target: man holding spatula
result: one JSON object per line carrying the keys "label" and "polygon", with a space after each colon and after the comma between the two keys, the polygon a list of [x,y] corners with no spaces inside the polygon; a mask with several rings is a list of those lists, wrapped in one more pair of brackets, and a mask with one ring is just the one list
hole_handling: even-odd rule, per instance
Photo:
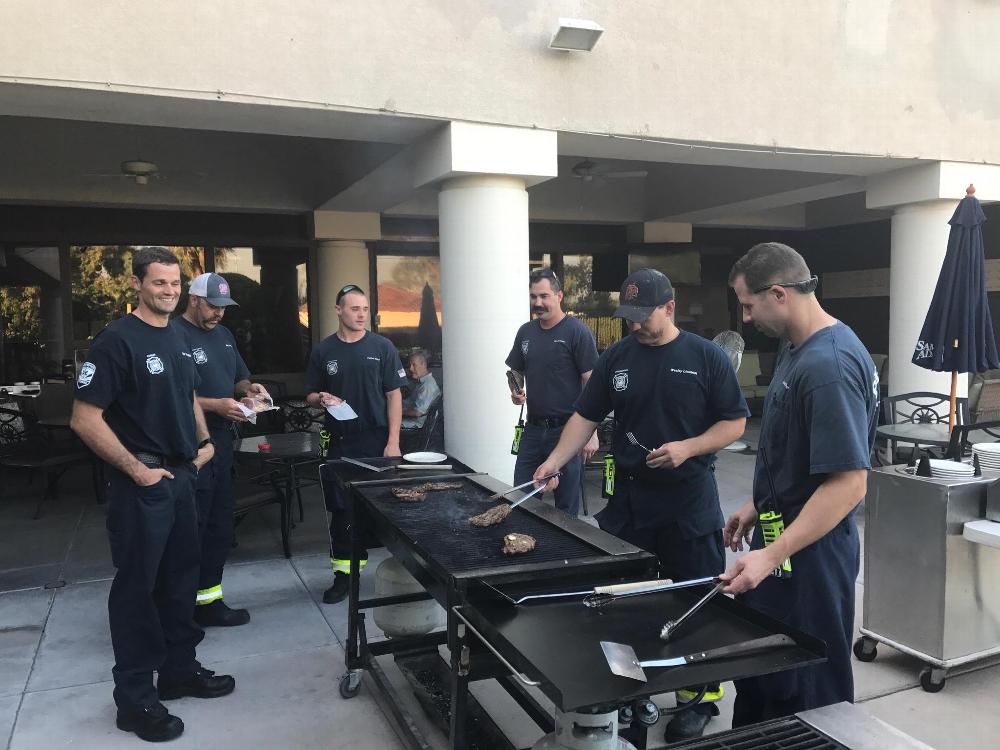
{"label": "man holding spatula", "polygon": [[[615,416],[613,451],[616,467],[614,493],[606,509],[597,515],[601,528],[658,556],[662,575],[678,581],[715,576],[726,567],[722,533],[723,520],[714,473],[715,452],[742,436],[748,411],[734,371],[725,353],[714,343],[680,329],[674,324],[674,290],[668,278],[654,269],[640,269],[625,279],[615,315],[629,321],[630,335],[607,350],[598,361],[556,448],[535,473],[536,480],[559,469],[580,449],[598,423],[613,409]],[[700,704],[676,715],[666,729],[666,739],[672,741],[701,736],[711,716],[719,714],[715,704],[722,696],[721,685],[709,685]],[[678,692],[678,702],[690,702],[698,695],[694,690]]]}

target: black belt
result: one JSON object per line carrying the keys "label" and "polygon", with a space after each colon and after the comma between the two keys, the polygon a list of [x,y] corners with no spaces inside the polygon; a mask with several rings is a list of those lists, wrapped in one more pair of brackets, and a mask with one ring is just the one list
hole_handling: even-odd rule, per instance
{"label": "black belt", "polygon": [[143,464],[150,468],[159,468],[165,466],[178,466],[187,464],[191,462],[190,460],[182,457],[165,456],[144,452],[137,452],[133,455]]}
{"label": "black belt", "polygon": [[552,428],[564,426],[568,422],[569,417],[534,418],[529,417],[527,421],[528,424],[534,426],[548,428]]}

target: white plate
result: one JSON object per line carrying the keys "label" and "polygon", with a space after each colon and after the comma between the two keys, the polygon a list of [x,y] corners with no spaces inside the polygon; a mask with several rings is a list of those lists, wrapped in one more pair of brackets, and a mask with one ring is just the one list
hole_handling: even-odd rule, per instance
{"label": "white plate", "polygon": [[447,460],[447,455],[435,452],[414,452],[412,453],[404,454],[403,458],[407,461],[415,463],[429,463],[427,464],[439,463]]}
{"label": "white plate", "polygon": [[930,459],[930,464],[931,468],[943,471],[952,472],[970,472],[973,470],[971,466],[960,462],[954,461],[934,459]]}
{"label": "white plate", "polygon": [[972,445],[973,450],[978,452],[992,454],[996,455],[1000,458],[1000,443],[990,442],[992,443],[977,443]]}

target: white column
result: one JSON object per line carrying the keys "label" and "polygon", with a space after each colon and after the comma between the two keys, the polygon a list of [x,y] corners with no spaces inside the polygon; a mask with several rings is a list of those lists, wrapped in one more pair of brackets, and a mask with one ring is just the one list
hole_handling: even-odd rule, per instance
{"label": "white column", "polygon": [[[955,200],[936,200],[901,206],[895,209],[891,222],[890,299],[888,382],[890,395],[919,391],[950,394],[950,374],[933,372],[912,364],[911,359],[930,304],[946,252],[950,227],[948,223],[957,205]],[[958,381],[958,397],[967,395],[967,376],[960,373]]]}
{"label": "white column", "polygon": [[439,224],[443,335],[445,439],[448,453],[474,469],[511,483],[515,458],[508,453],[519,409],[510,402],[504,363],[518,327],[528,319],[527,281],[529,248],[528,227],[528,198],[523,177],[480,175],[448,179],[442,184],[439,200]]}
{"label": "white column", "polygon": [[312,308],[318,313],[319,335],[321,339],[333,334],[339,328],[335,305],[337,291],[347,284],[355,284],[363,288],[370,298],[372,281],[369,272],[369,255],[366,242],[358,240],[324,240],[319,242],[317,251],[318,299]]}

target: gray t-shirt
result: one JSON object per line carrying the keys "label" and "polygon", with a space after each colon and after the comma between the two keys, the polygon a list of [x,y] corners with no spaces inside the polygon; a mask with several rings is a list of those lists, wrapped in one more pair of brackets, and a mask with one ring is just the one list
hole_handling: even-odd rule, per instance
{"label": "gray t-shirt", "polygon": [[526,375],[527,407],[529,418],[567,418],[573,413],[573,405],[581,390],[581,374],[592,371],[598,357],[594,335],[584,323],[569,315],[550,329],[543,329],[536,319],[519,327],[512,349],[506,360],[507,366]]}

